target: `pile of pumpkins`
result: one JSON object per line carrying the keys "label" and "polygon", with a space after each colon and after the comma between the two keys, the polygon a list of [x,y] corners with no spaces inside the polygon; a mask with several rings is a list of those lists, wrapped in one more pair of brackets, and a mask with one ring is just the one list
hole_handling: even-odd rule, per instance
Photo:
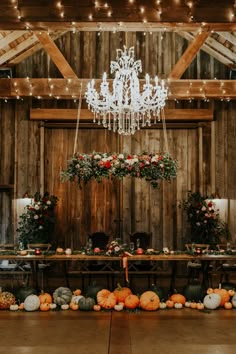
{"label": "pile of pumpkins", "polygon": [[77,289],[73,292],[67,287],[59,287],[51,294],[42,292],[38,296],[33,289],[29,287],[24,287],[18,290],[15,294],[6,291],[2,292],[0,287],[0,309],[8,309],[12,311],[24,310],[27,311],[35,311],[39,310],[43,312],[53,310],[66,310],[70,309],[75,311],[79,310],[84,311],[89,311],[112,310],[121,311],[124,309],[133,310],[137,308],[148,311],[154,311],[160,309],[168,309],[172,308],[179,309],[186,307],[199,310],[208,309],[212,310],[221,307],[228,309],[236,308],[236,294],[234,290],[227,290],[223,288],[209,288],[205,294],[202,301],[191,300],[184,295],[179,293],[175,293],[168,297],[167,301],[161,300],[161,293],[155,288],[151,290],[143,292],[140,297],[132,293],[131,289],[127,287],[123,287],[118,284],[117,288],[113,291],[108,290],[96,285],[89,286],[87,290],[87,296],[82,295],[81,289]]}

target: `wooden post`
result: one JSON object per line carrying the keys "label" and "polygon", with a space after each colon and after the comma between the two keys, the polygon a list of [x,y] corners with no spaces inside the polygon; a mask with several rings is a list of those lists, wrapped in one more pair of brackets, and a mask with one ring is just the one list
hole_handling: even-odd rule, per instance
{"label": "wooden post", "polygon": [[40,175],[40,194],[43,195],[44,193],[44,158],[44,149],[45,137],[44,124],[45,123],[41,122],[40,127]]}
{"label": "wooden post", "polygon": [[203,138],[202,127],[198,127],[198,143],[199,155],[198,159],[199,171],[199,192],[202,193],[203,193]]}
{"label": "wooden post", "polygon": [[215,174],[216,162],[216,147],[215,130],[215,121],[211,122],[211,192],[215,193],[216,191],[216,178]]}

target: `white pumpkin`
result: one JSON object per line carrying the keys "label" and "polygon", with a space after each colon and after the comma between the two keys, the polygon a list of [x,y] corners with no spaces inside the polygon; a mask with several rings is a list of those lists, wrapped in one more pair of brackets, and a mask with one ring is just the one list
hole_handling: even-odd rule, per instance
{"label": "white pumpkin", "polygon": [[191,304],[191,302],[190,301],[186,301],[184,305],[185,307],[190,308]]}
{"label": "white pumpkin", "polygon": [[62,304],[61,307],[62,310],[68,310],[69,308],[69,304]]}
{"label": "white pumpkin", "polygon": [[78,304],[80,300],[81,299],[85,297],[82,295],[73,295],[71,301],[72,302]]}
{"label": "white pumpkin", "polygon": [[221,296],[217,293],[211,293],[213,294],[209,294],[204,297],[203,303],[205,307],[205,308],[210,309],[215,309],[219,307],[221,302]]}
{"label": "white pumpkin", "polygon": [[231,301],[234,308],[236,308],[236,293],[235,293],[232,298]]}
{"label": "white pumpkin", "polygon": [[14,304],[10,305],[10,308],[8,308],[12,311],[17,311],[19,308],[18,304]]}
{"label": "white pumpkin", "polygon": [[114,308],[116,311],[122,311],[124,307],[124,304],[123,303],[119,303],[115,305]]}
{"label": "white pumpkin", "polygon": [[182,309],[183,308],[183,304],[181,303],[176,302],[174,305],[175,308],[178,309]]}
{"label": "white pumpkin", "polygon": [[159,308],[162,309],[166,309],[167,307],[166,303],[162,301],[163,302],[160,302]]}
{"label": "white pumpkin", "polygon": [[53,303],[52,303],[50,304],[49,305],[50,309],[53,310],[57,308],[57,304]]}
{"label": "white pumpkin", "polygon": [[28,296],[27,296],[24,302],[24,309],[27,311],[35,311],[39,309],[40,305],[40,301],[38,296],[33,294],[32,294]]}

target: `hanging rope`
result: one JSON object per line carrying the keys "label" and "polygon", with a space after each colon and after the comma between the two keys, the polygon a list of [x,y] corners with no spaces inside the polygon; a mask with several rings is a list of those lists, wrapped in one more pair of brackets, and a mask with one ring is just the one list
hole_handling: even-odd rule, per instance
{"label": "hanging rope", "polygon": [[164,141],[164,152],[166,152],[169,156],[169,149],[168,144],[167,131],[166,127],[165,114],[164,110],[162,107],[160,114],[161,114],[161,118],[163,127]]}
{"label": "hanging rope", "polygon": [[82,83],[81,81],[80,91],[78,107],[77,114],[76,130],[75,137],[74,146],[74,150],[73,155],[75,155],[77,148],[77,144],[78,136],[79,124],[81,111],[82,97],[81,99],[82,95]]}

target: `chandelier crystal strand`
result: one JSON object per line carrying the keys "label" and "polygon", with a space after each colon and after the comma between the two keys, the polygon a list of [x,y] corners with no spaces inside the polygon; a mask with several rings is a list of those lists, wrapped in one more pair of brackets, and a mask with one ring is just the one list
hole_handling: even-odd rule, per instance
{"label": "chandelier crystal strand", "polygon": [[88,107],[94,114],[94,122],[122,135],[133,135],[140,127],[151,126],[151,120],[154,116],[154,121],[161,119],[160,115],[160,111],[164,108],[167,97],[167,90],[162,79],[161,83],[156,75],[153,85],[148,74],[146,74],[142,92],[140,92],[140,86],[138,74],[142,72],[142,67],[141,60],[134,61],[134,46],[128,49],[125,45],[123,50],[117,48],[117,54],[116,61],[111,61],[110,68],[111,74],[115,73],[115,77],[112,84],[112,92],[110,91],[106,73],[103,74],[103,78],[100,87],[100,93],[97,92],[94,79],[89,83],[85,95]]}

